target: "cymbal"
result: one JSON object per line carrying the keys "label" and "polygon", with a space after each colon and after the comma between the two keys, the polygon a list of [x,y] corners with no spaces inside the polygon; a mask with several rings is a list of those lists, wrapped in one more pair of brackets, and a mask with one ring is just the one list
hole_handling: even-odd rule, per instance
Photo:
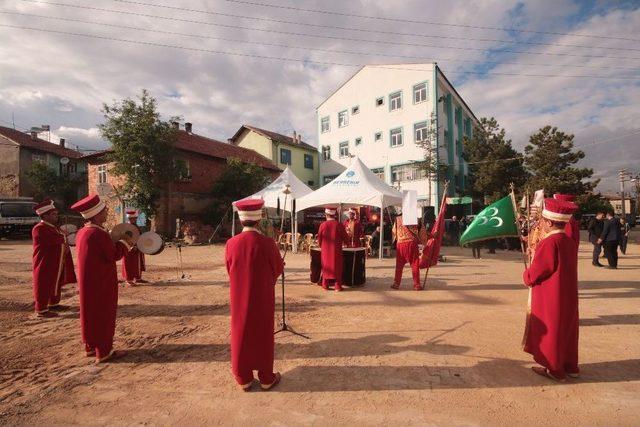
{"label": "cymbal", "polygon": [[126,234],[131,238],[131,243],[135,244],[140,236],[140,232],[138,228],[134,225],[129,223],[122,223],[117,225],[111,230],[110,234],[113,241],[116,242],[123,239]]}

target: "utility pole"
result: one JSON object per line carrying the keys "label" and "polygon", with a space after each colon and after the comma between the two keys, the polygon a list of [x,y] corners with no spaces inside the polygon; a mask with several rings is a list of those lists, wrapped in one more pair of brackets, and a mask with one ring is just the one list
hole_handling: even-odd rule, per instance
{"label": "utility pole", "polygon": [[626,220],[625,194],[624,183],[624,182],[628,180],[627,175],[627,170],[623,168],[623,169],[619,170],[619,179],[620,185],[621,203],[622,203],[621,210],[621,217]]}

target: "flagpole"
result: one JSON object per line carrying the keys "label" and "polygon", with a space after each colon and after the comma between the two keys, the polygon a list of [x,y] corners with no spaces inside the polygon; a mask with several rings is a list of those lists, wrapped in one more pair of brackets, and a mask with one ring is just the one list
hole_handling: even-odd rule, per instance
{"label": "flagpole", "polygon": [[[448,189],[449,181],[445,181],[443,196],[441,203],[440,208],[438,215],[442,212],[442,207],[444,206],[442,205],[446,203],[446,196]],[[430,269],[430,265],[429,265],[426,270],[425,275],[422,286],[424,288],[426,287],[427,277],[428,279],[428,274]],[[438,230],[440,234],[441,232],[442,234],[443,230]],[[432,238],[436,238],[435,236]],[[437,218],[436,221],[437,223]]]}
{"label": "flagpole", "polygon": [[521,247],[523,263],[524,263],[525,269],[528,268],[527,262],[527,258],[524,247],[524,243],[522,239],[521,232],[518,221],[518,211],[515,198],[514,188],[514,184],[511,182],[510,187],[511,193],[510,193],[512,204],[516,226],[518,237]]}
{"label": "flagpole", "polygon": [[[528,190],[530,189],[527,186],[526,191],[526,199],[527,219],[527,223],[526,221],[527,229],[527,250],[530,254],[530,246],[531,226],[531,212],[530,205],[531,207],[529,194]],[[528,256],[527,256],[530,262],[532,257]]]}

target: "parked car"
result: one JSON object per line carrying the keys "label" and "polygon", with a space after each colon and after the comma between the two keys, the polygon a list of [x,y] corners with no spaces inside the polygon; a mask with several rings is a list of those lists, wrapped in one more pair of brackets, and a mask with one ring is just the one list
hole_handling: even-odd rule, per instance
{"label": "parked car", "polygon": [[39,223],[39,218],[35,213],[33,208],[35,204],[31,199],[16,198],[14,199],[0,199],[0,237],[10,237],[20,235],[28,235],[35,224]]}

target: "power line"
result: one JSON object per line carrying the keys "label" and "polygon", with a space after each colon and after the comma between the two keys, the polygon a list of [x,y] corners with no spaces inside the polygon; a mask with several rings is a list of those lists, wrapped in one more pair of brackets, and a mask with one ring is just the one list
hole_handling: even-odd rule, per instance
{"label": "power line", "polygon": [[[300,37],[306,37],[344,41],[351,41],[378,44],[401,46],[422,47],[429,47],[441,49],[447,49],[469,51],[477,51],[486,52],[492,49],[487,49],[471,47],[451,46],[444,46],[404,42],[397,42],[386,40],[375,40],[312,34],[241,26],[208,22],[189,19],[170,17],[137,12],[109,9],[83,5],[76,5],[57,2],[37,0],[20,0],[27,2],[80,9],[112,13],[178,22],[244,30],[277,34]],[[532,52],[507,49],[500,49],[501,52],[505,52],[530,55],[541,55],[546,56],[590,58],[633,60],[640,60],[640,57],[624,57],[618,56],[596,55],[544,52]]]}
{"label": "power line", "polygon": [[376,30],[354,27],[346,27],[331,25],[304,22],[304,23],[279,19],[234,14],[182,7],[163,4],[156,4],[138,1],[128,0],[112,0],[115,2],[140,6],[146,6],[177,11],[200,13],[215,16],[222,16],[226,17],[259,21],[319,28],[378,34],[401,36],[407,36],[428,38],[471,41],[492,42],[516,44],[579,48],[594,49],[604,49],[630,51],[640,51],[640,49],[623,47],[591,46],[529,41],[498,39],[434,35],[419,33],[407,33],[391,31]]}
{"label": "power line", "polygon": [[[0,14],[3,14],[60,21],[102,26],[106,27],[124,29],[175,36],[179,36],[247,44],[303,50],[308,51],[308,50],[331,53],[345,54],[367,56],[377,56],[418,60],[429,62],[434,62],[433,58],[427,58],[418,56],[357,51],[318,48],[307,46],[296,46],[284,44],[242,40],[201,34],[186,33],[146,28],[71,18],[26,13],[0,10]],[[613,66],[592,66],[576,64],[552,64],[524,63],[512,61],[478,61],[449,58],[440,58],[439,61],[445,61],[476,64],[484,63],[532,66],[559,67],[570,67],[592,69],[617,69],[631,71],[640,71],[640,68]]]}
{"label": "power line", "polygon": [[303,12],[367,19],[391,22],[399,22],[461,28],[503,31],[517,33],[525,33],[545,35],[555,35],[602,39],[629,41],[640,41],[640,39],[614,36],[602,36],[574,33],[568,33],[548,31],[540,31],[523,29],[475,25],[446,23],[433,21],[414,20],[403,18],[377,17],[379,16],[354,14],[350,13],[325,10],[304,8],[292,6],[278,5],[245,0],[222,0],[227,2],[254,6],[258,6]]}
{"label": "power line", "polygon": [[580,149],[586,147],[588,147],[615,140],[623,138],[640,134],[640,129],[637,130],[631,133],[610,138],[604,140],[600,140],[585,144],[578,145],[574,145],[574,148],[578,148]]}
{"label": "power line", "polygon": [[[362,67],[368,65],[375,65],[381,68],[396,70],[413,71],[433,71],[430,69],[408,68],[388,66],[372,64],[354,64],[324,61],[319,61],[308,59],[301,59],[263,55],[250,54],[192,47],[167,44],[163,43],[137,40],[122,39],[114,37],[47,29],[31,27],[4,24],[0,24],[0,27],[19,29],[75,36],[142,45],[168,48],[205,53],[209,53],[242,57],[249,58],[274,60],[288,62],[299,62],[307,64],[328,65],[348,67]],[[613,80],[637,80],[637,77],[613,76],[573,75],[543,74],[533,74],[490,72],[456,71],[451,71],[450,74],[488,75],[505,76],[538,77],[555,78],[559,77],[566,78],[587,78]]]}

